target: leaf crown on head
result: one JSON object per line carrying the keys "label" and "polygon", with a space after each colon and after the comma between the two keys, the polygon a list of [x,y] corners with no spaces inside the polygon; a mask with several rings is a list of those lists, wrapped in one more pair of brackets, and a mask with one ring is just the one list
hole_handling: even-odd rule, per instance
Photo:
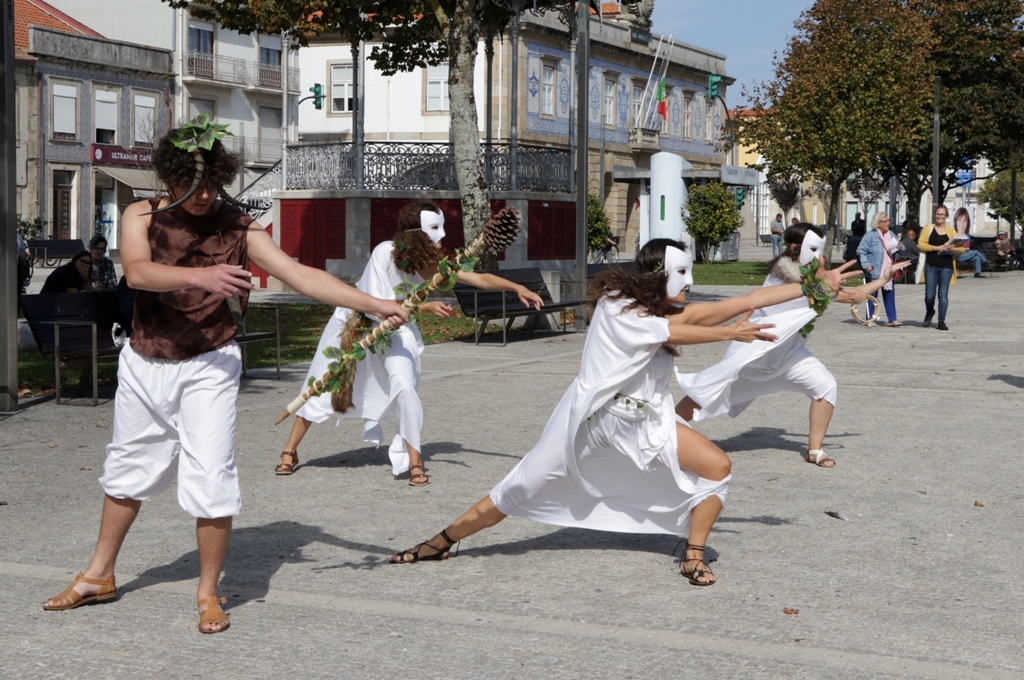
{"label": "leaf crown on head", "polygon": [[193,153],[200,149],[211,150],[214,143],[228,136],[234,136],[228,130],[228,125],[213,123],[210,119],[208,114],[203,113],[196,116],[180,128],[179,132],[172,141],[175,147],[189,153]]}

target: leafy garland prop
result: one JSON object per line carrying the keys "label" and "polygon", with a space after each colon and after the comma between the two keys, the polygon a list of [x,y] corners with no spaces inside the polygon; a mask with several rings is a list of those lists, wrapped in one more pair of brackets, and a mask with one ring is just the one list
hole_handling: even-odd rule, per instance
{"label": "leafy garland prop", "polygon": [[824,279],[819,278],[817,274],[820,266],[819,260],[816,256],[808,265],[799,268],[802,279],[801,287],[803,294],[809,299],[809,307],[817,313],[815,319],[807,323],[800,331],[800,335],[805,339],[813,331],[815,320],[823,315],[831,302],[833,294],[831,289]]}
{"label": "leafy garland prop", "polygon": [[[407,296],[401,305],[408,314],[410,322],[414,321],[421,306],[433,290],[447,291],[455,287],[460,272],[472,272],[479,261],[480,255],[487,249],[502,250],[514,241],[519,231],[520,214],[516,209],[507,207],[503,209],[489,221],[482,232],[470,242],[464,250],[457,251],[454,263],[446,256],[438,262],[438,272],[429,280],[418,285],[403,281],[393,291],[400,296]],[[305,390],[291,402],[274,424],[279,424],[295,413],[310,399],[325,393],[335,393],[344,382],[353,378],[357,363],[365,358],[368,352],[383,353],[390,345],[390,340],[395,330],[386,319],[370,332],[347,352],[332,346],[324,350],[324,355],[331,360],[324,375],[319,379],[310,377]]]}

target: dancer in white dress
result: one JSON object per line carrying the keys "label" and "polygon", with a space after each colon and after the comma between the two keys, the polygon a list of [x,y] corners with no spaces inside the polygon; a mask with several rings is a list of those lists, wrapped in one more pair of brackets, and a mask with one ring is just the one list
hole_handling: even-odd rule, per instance
{"label": "dancer in white dress", "polygon": [[[334,406],[330,392],[310,399],[297,413],[276,474],[291,475],[298,464],[297,447],[312,423],[321,423],[331,418],[364,418],[364,441],[379,445],[384,439],[384,428],[397,420],[397,431],[388,450],[394,476],[410,472],[410,484],[417,486],[428,483],[421,456],[422,407],[417,393],[421,372],[420,358],[425,345],[416,323],[408,323],[391,335],[391,345],[383,355],[372,353],[358,364],[352,389],[351,410],[341,413]],[[395,287],[405,283],[417,285],[436,274],[440,252],[440,241],[445,236],[443,212],[431,201],[417,201],[406,206],[398,217],[398,233],[393,241],[385,241],[375,247],[357,285],[358,290],[383,299],[396,299]],[[303,386],[313,377],[318,378],[324,374],[330,361],[323,353],[329,347],[339,347],[352,310],[338,307],[326,325]],[[523,286],[491,274],[459,272],[459,282],[490,290],[514,291],[525,305],[540,309],[543,303],[540,297]],[[421,311],[447,318],[455,313],[450,306],[437,300],[420,305]],[[373,326],[379,324],[379,318],[368,317]]]}
{"label": "dancer in white dress", "polygon": [[[594,282],[590,298],[594,311],[583,352],[579,375],[559,402],[538,443],[491,493],[433,538],[391,558],[396,563],[446,559],[453,543],[497,523],[510,514],[554,525],[634,533],[663,533],[687,537],[687,547],[680,571],[694,585],[711,585],[716,579],[702,559],[705,542],[727,496],[732,462],[719,447],[674,417],[670,383],[676,346],[727,340],[773,340],[769,324],[749,323],[750,309],[804,298],[800,284],[763,288],[743,296],[717,302],[685,304],[693,262],[683,243],[655,238],[638,252],[635,272],[607,271]],[[848,275],[839,270],[825,273],[827,283],[835,291]],[[730,327],[718,325],[746,312],[743,317]]]}
{"label": "dancer in white dress", "polygon": [[[736,418],[758,397],[781,391],[800,391],[811,399],[809,436],[806,460],[822,467],[834,467],[835,461],[823,453],[823,442],[837,399],[837,383],[830,371],[810,352],[800,331],[815,318],[816,313],[798,300],[756,310],[752,318],[756,323],[773,323],[780,341],[772,343],[731,344],[721,362],[698,373],[679,375],[679,383],[686,397],[677,405],[676,413],[687,422],[706,420],[725,414]],[[820,229],[807,223],[800,223],[788,227],[784,234],[785,250],[781,256],[772,261],[763,288],[777,287],[800,280],[799,265],[806,265],[821,254],[825,241]],[[882,278],[855,288],[840,290],[836,302],[860,304],[890,280],[894,271],[908,266],[903,263],[883,273]]]}

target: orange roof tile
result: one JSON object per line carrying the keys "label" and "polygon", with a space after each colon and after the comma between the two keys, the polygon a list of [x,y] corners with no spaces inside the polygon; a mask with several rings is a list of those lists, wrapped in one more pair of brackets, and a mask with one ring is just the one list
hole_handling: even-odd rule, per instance
{"label": "orange roof tile", "polygon": [[15,0],[14,7],[15,51],[20,56],[26,56],[29,45],[29,26],[36,26],[101,38],[102,35],[42,0]]}

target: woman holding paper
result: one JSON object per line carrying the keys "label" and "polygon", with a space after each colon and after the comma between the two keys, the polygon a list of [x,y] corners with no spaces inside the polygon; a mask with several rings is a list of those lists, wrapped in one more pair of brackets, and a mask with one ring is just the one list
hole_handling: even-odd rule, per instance
{"label": "woman holding paper", "polygon": [[953,258],[966,251],[957,239],[957,232],[947,223],[948,211],[945,205],[940,205],[935,208],[933,215],[933,224],[924,226],[918,241],[918,246],[926,258],[925,275],[926,290],[925,294],[926,316],[923,322],[924,327],[930,327],[935,311],[935,301],[937,293],[939,303],[938,308],[938,331],[948,331],[945,321],[948,305],[948,288],[957,281]]}

